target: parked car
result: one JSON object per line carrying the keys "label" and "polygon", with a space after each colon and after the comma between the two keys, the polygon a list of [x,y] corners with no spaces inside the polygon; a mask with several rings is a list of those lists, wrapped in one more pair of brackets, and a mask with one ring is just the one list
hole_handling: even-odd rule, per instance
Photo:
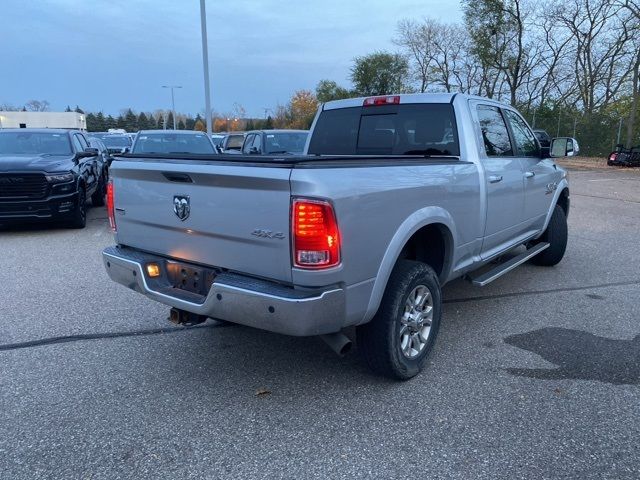
{"label": "parked car", "polygon": [[243,146],[245,133],[243,132],[234,132],[226,135],[223,140],[221,146],[222,153],[227,153],[236,154],[241,153],[242,147]]}
{"label": "parked car", "polygon": [[[337,352],[343,353],[351,344],[343,329],[355,326],[359,350],[374,371],[398,379],[410,379],[422,369],[437,337],[442,311],[441,285],[461,276],[482,287],[528,260],[548,267],[560,263],[566,249],[569,188],[566,172],[539,145],[530,127],[513,107],[489,99],[458,94],[406,94],[331,101],[319,107],[305,156],[227,155],[222,162],[195,163],[187,157],[118,158],[113,162],[108,211],[117,245],[103,251],[104,266],[113,280],[171,307],[170,316],[175,323],[196,324],[211,317],[279,333],[300,336],[320,335]],[[550,151],[567,155],[568,138],[553,139]]]}
{"label": "parked car", "polygon": [[226,135],[227,134],[221,133],[213,133],[215,134],[211,134],[211,139],[215,146],[221,148],[222,144],[223,141]]}
{"label": "parked car", "polygon": [[132,143],[131,139],[127,134],[111,133],[107,133],[93,132],[88,135],[98,138],[105,144],[108,149],[110,154],[118,154],[123,153],[129,149],[130,149]]}
{"label": "parked car", "polygon": [[107,178],[107,166],[98,148],[91,147],[83,132],[76,130],[52,129],[0,129],[0,223],[9,223],[36,220],[58,220],[66,223],[75,228],[83,228],[86,223],[86,200],[90,197],[94,206],[104,206]]}
{"label": "parked car", "polygon": [[611,166],[634,167],[640,167],[640,145],[626,149],[623,145],[617,145],[617,149],[609,154],[607,161],[607,165]]}
{"label": "parked car", "polygon": [[263,155],[278,154],[295,154],[300,155],[304,152],[305,146],[309,133],[307,130],[258,130],[247,132],[245,135],[242,151],[243,154],[258,154]]}
{"label": "parked car", "polygon": [[131,154],[216,154],[217,150],[209,137],[205,132],[182,130],[145,130],[139,132],[131,148]]}
{"label": "parked car", "polygon": [[86,136],[89,147],[97,149],[102,159],[103,164],[110,166],[113,159],[111,154],[106,146],[102,141],[102,140],[97,137],[91,136]]}
{"label": "parked car", "polygon": [[552,138],[545,130],[539,129],[534,129],[533,132],[538,140],[542,148],[549,148],[551,143]]}

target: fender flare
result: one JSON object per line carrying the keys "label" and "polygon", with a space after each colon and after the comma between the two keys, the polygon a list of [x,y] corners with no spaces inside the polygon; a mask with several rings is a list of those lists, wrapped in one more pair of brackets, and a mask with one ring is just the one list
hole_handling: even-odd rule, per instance
{"label": "fender flare", "polygon": [[447,247],[447,254],[441,275],[441,280],[447,278],[452,268],[453,253],[455,249],[456,228],[452,217],[443,207],[429,206],[416,211],[403,221],[392,238],[386,250],[377,273],[367,309],[362,323],[368,322],[376,313],[381,303],[383,294],[392,271],[405,245],[414,234],[423,227],[434,224],[442,224],[449,230],[450,238]]}
{"label": "fender flare", "polygon": [[559,201],[560,197],[565,190],[569,191],[569,185],[566,177],[559,182],[555,192],[554,191],[554,196],[545,220],[544,226],[541,231],[540,235],[546,231],[555,207]]}

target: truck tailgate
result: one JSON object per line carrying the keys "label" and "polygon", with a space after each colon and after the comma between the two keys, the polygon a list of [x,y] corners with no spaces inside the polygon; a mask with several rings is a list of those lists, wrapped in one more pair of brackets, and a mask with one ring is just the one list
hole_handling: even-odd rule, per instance
{"label": "truck tailgate", "polygon": [[[113,163],[111,173],[114,183],[117,232],[117,243],[153,253],[200,264],[218,267],[284,282],[291,282],[291,270],[289,230],[290,220],[290,168],[253,166],[248,164],[233,165],[211,162],[162,162],[149,159],[144,161],[120,160]],[[175,209],[174,202],[179,204]]]}

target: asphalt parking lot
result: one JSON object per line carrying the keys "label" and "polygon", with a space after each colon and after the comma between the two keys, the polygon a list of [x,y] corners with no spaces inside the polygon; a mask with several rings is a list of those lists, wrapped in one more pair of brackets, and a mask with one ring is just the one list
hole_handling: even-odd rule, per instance
{"label": "asphalt parking lot", "polygon": [[570,241],[565,259],[555,268],[524,266],[480,290],[461,280],[446,286],[443,326],[428,370],[410,382],[397,383],[374,377],[355,353],[339,359],[318,339],[285,337],[237,326],[223,326],[213,321],[190,329],[174,329],[167,320],[167,308],[109,281],[102,265],[100,250],[112,243],[104,208],[91,210],[87,229],[25,228],[0,231],[0,476],[7,479],[38,478],[307,478],[311,477],[444,478],[639,478],[640,467],[640,170],[571,171]]}

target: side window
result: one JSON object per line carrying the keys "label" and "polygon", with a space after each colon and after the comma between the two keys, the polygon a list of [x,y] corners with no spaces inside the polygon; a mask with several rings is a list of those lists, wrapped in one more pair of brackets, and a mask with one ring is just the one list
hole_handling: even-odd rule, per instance
{"label": "side window", "polygon": [[262,148],[261,141],[262,137],[260,134],[256,134],[258,135],[255,135],[254,140],[252,143],[252,148],[256,148],[258,152],[262,153]]}
{"label": "side window", "polygon": [[76,151],[76,152],[80,152],[84,151],[84,148],[81,143],[79,137],[79,135],[73,135],[72,138],[73,144]]}
{"label": "side window", "polygon": [[506,124],[498,108],[486,105],[479,105],[477,108],[478,119],[480,124],[482,135],[487,156],[513,156],[513,151]]}
{"label": "side window", "polygon": [[83,150],[89,146],[84,136],[79,134],[75,134],[82,147],[81,150]]}
{"label": "side window", "polygon": [[245,154],[249,154],[255,135],[251,134],[246,137],[244,141],[244,144],[242,149],[242,153]]}
{"label": "side window", "polygon": [[519,156],[532,157],[539,157],[538,144],[534,135],[521,117],[515,112],[508,110],[504,110],[511,127]]}

